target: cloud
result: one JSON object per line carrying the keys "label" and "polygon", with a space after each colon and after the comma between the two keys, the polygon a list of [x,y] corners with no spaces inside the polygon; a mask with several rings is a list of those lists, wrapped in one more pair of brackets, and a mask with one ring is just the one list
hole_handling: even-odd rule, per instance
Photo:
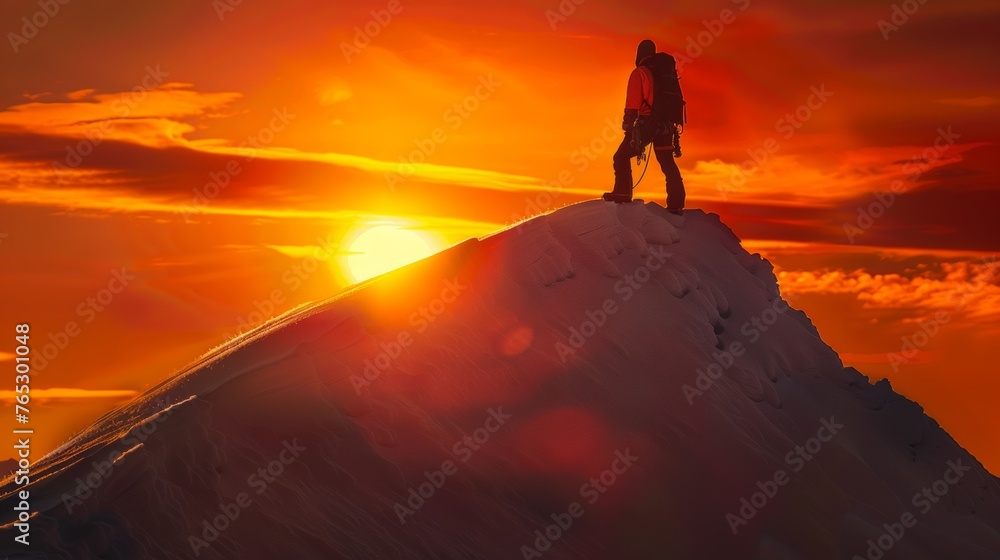
{"label": "cloud", "polygon": [[85,99],[89,96],[98,90],[92,88],[88,88],[70,92],[66,94],[67,98],[74,101],[79,101]]}
{"label": "cloud", "polygon": [[[406,164],[353,154],[313,151],[271,144],[252,149],[221,138],[190,138],[205,122],[225,114],[241,94],[233,92],[204,93],[192,90],[190,84],[168,83],[148,91],[94,95],[90,89],[73,92],[74,102],[34,102],[16,105],[0,113],[0,144],[11,147],[0,160],[0,175],[17,188],[0,193],[10,203],[65,204],[73,189],[101,189],[101,198],[113,193],[114,198],[145,198],[148,206],[167,207],[170,187],[190,194],[192,184],[207,184],[209,172],[224,170],[231,160],[259,168],[240,177],[241,181],[249,180],[268,190],[268,208],[274,208],[275,197],[282,189],[295,190],[295,203],[289,202],[290,207],[301,206],[303,191],[288,178],[306,175],[329,177],[325,182],[381,184],[389,191],[389,180],[413,184],[423,182],[507,192],[544,190],[543,181],[534,177],[479,168],[425,163]],[[337,85],[320,93],[328,103],[350,99],[350,89]],[[250,199],[254,193],[253,185],[241,185],[240,191]],[[276,176],[284,179],[277,192],[274,185]],[[216,204],[213,211],[222,211],[228,204]],[[54,163],[59,165],[58,175],[53,172]]]}
{"label": "cloud", "polygon": [[[855,364],[889,364],[892,359],[890,352],[868,353],[850,353],[842,352],[838,354],[844,363]],[[913,365],[931,363],[934,357],[931,353],[921,350],[915,350],[908,354],[907,364]]]}
{"label": "cloud", "polygon": [[1000,266],[995,255],[978,261],[943,262],[936,264],[920,264],[901,273],[872,273],[865,269],[779,270],[777,276],[783,293],[790,295],[815,294],[825,295],[844,294],[853,295],[867,309],[896,310],[915,310],[919,316],[910,320],[927,318],[937,311],[983,319],[1000,320]]}
{"label": "cloud", "polygon": [[317,87],[317,98],[321,106],[326,106],[333,105],[352,98],[353,94],[352,90],[344,84],[340,83],[329,83]]}
{"label": "cloud", "polygon": [[287,257],[298,260],[311,260],[325,261],[331,259],[331,257],[340,257],[355,254],[350,251],[344,250],[334,250],[330,247],[322,247],[318,245],[277,245],[269,244],[264,246],[275,251]]}
{"label": "cloud", "polygon": [[93,94],[93,88],[68,93],[69,102],[33,102],[11,106],[0,113],[0,127],[14,127],[34,134],[72,138],[89,138],[95,145],[105,140],[119,140],[152,147],[165,147],[183,144],[184,135],[194,131],[195,127],[183,121],[192,117],[208,118],[243,96],[235,92],[204,93],[193,90],[190,84],[165,83],[151,89],[138,86],[138,90],[115,93]]}
{"label": "cloud", "polygon": [[[941,127],[927,136],[927,144],[858,147],[837,153],[823,153],[822,146],[803,146],[800,139],[794,138],[789,141],[775,141],[771,154],[764,150],[764,140],[748,144],[745,150],[727,155],[726,159],[697,160],[692,168],[684,170],[685,183],[690,195],[702,200],[731,201],[738,203],[767,203],[775,201],[799,206],[832,207],[854,198],[889,189],[893,181],[902,180],[911,190],[915,181],[970,174],[970,170],[954,171],[955,166],[965,161],[969,153],[992,145],[986,142],[956,143],[949,127]],[[827,139],[831,144],[837,141],[831,137]]]}
{"label": "cloud", "polygon": [[[69,388],[52,388],[50,389],[32,389],[30,393],[33,400],[69,400],[92,399],[121,399],[134,397],[138,391],[130,390],[100,390]],[[12,390],[0,390],[0,401],[6,404],[10,404],[14,403],[17,396],[16,392]]]}

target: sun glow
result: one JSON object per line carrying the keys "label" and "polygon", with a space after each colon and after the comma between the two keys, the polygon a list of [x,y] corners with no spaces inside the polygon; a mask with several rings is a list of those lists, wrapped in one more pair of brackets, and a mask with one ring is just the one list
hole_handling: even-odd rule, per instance
{"label": "sun glow", "polygon": [[358,282],[383,274],[431,255],[439,248],[429,237],[398,224],[380,224],[362,229],[348,246],[350,254],[346,257],[348,273]]}

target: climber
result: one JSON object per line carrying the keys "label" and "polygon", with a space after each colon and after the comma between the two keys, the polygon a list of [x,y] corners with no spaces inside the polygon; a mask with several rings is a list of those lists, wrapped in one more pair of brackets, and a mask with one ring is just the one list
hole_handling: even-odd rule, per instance
{"label": "climber", "polygon": [[631,157],[645,157],[645,149],[651,142],[658,162],[666,178],[667,209],[676,214],[682,214],[685,201],[685,191],[680,171],[675,161],[680,155],[679,138],[686,120],[685,103],[680,87],[674,58],[666,53],[657,53],[654,42],[647,39],[638,44],[636,59],[636,67],[629,76],[624,116],[622,126],[626,134],[613,159],[615,180],[613,192],[604,194],[604,200],[618,202],[631,202],[634,185],[632,181]]}

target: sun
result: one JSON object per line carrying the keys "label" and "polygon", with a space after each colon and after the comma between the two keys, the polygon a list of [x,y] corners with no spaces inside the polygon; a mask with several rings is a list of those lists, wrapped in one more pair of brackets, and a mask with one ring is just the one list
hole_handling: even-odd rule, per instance
{"label": "sun", "polygon": [[406,265],[431,255],[435,252],[435,248],[427,237],[402,225],[396,224],[383,224],[364,228],[348,246],[349,254],[346,259],[348,272],[357,283]]}

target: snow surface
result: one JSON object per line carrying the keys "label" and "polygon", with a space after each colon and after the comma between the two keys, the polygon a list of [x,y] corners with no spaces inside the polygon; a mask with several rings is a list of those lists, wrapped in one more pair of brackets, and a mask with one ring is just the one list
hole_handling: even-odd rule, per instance
{"label": "snow surface", "polygon": [[[690,209],[680,218],[654,204],[589,202],[568,206],[480,240],[471,240],[319,304],[298,309],[210,352],[192,366],[102,419],[33,466],[31,555],[14,543],[14,484],[7,478],[0,489],[0,553],[15,558],[466,559],[479,558],[622,559],[792,559],[879,558],[868,539],[892,545],[884,559],[1000,559],[1000,483],[914,403],[843,365],[803,312],[785,307],[769,262],[746,252],[717,216]],[[228,508],[239,512],[216,537],[204,527]],[[933,502],[912,499],[936,484],[947,492]],[[886,534],[906,513],[917,522],[897,536]],[[949,462],[970,467],[950,485]],[[761,505],[753,515],[739,516],[744,499]],[[434,493],[421,504],[409,491]],[[769,480],[785,481],[768,497]],[[796,454],[796,446],[811,446],[815,454]]]}

